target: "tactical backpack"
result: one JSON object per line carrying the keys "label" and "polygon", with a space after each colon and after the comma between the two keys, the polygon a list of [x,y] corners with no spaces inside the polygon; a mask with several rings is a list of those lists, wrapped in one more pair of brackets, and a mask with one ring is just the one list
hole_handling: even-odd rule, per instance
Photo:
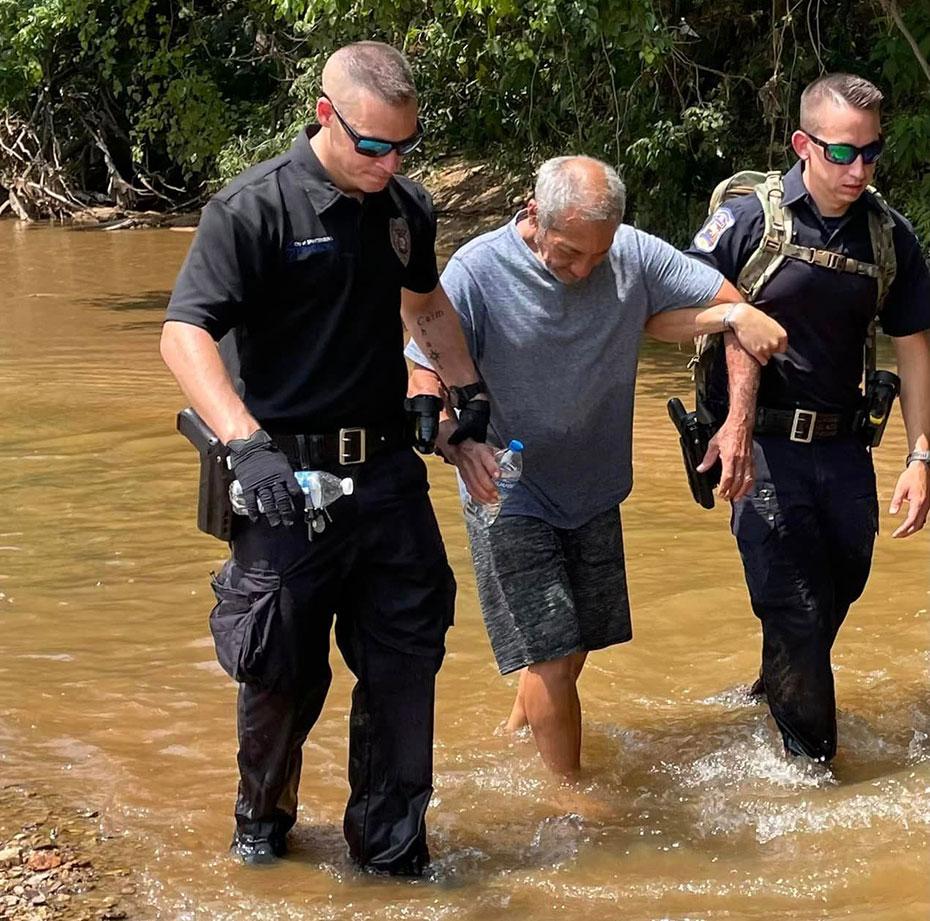
{"label": "tactical backpack", "polygon": [[[752,303],[787,259],[794,259],[835,271],[861,275],[876,279],[877,287],[876,314],[869,327],[864,350],[864,363],[866,374],[876,369],[876,322],[896,273],[896,260],[893,242],[894,220],[890,209],[878,192],[870,185],[867,191],[879,207],[868,211],[869,228],[875,263],[867,263],[830,251],[801,246],[793,242],[793,213],[783,205],[784,190],[781,172],[775,171],[765,173],[747,170],[736,173],[718,184],[710,198],[708,214],[712,215],[726,202],[742,195],[755,194],[763,207],[764,229],[757,250],[749,257],[735,284],[745,300]],[[713,423],[705,406],[710,369],[722,349],[723,336],[719,333],[698,337],[695,341],[696,351],[689,365],[693,370],[696,390],[698,419],[705,424]]]}

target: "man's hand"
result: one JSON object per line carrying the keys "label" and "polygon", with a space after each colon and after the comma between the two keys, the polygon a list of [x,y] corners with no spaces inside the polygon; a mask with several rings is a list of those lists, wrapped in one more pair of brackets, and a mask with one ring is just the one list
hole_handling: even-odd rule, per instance
{"label": "man's hand", "polygon": [[[265,514],[271,526],[293,525],[296,514],[294,499],[303,495],[289,462],[264,430],[259,429],[246,439],[233,439],[229,443],[232,470],[241,486],[248,516],[252,522],[258,521],[260,514]],[[260,501],[262,507],[261,512],[258,507]]]}
{"label": "man's hand", "polygon": [[785,352],[787,348],[787,333],[779,323],[760,310],[747,303],[741,302],[728,309],[725,322],[734,332],[741,346],[761,365],[766,365],[772,354]]}
{"label": "man's hand", "polygon": [[700,474],[710,469],[719,457],[721,464],[721,477],[718,493],[721,499],[734,501],[746,495],[752,490],[754,481],[754,471],[752,449],[752,428],[740,421],[729,417],[710,441],[704,458],[697,469]]}
{"label": "man's hand", "polygon": [[490,404],[486,397],[478,396],[468,402],[458,412],[457,426],[454,431],[449,437],[448,443],[453,446],[459,445],[467,439],[482,443],[486,441],[490,415]]}
{"label": "man's hand", "polygon": [[455,425],[451,420],[444,420],[440,425],[436,445],[436,452],[442,456],[446,462],[456,466],[469,493],[476,501],[485,504],[497,501],[498,493],[495,482],[499,472],[492,446],[469,439],[454,445],[451,439]]}
{"label": "man's hand", "polygon": [[899,477],[889,509],[890,514],[897,515],[904,501],[908,503],[907,519],[891,534],[892,538],[902,538],[911,536],[921,530],[925,525],[930,509],[930,466],[920,461],[913,461]]}

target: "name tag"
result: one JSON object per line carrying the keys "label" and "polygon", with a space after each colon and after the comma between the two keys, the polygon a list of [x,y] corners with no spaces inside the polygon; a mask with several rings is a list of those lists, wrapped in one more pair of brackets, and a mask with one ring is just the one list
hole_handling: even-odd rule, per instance
{"label": "name tag", "polygon": [[331,251],[335,249],[334,241],[331,235],[291,242],[285,247],[285,262],[295,262],[319,253]]}

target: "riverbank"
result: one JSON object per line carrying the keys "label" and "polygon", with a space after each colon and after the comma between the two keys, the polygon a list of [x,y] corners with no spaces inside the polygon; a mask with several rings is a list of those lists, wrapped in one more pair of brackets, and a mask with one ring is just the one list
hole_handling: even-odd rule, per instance
{"label": "riverbank", "polygon": [[116,921],[139,917],[132,870],[120,864],[120,838],[109,830],[96,810],[67,802],[57,795],[39,793],[20,786],[0,788],[0,917],[9,921]]}
{"label": "riverbank", "polygon": [[[444,158],[411,171],[410,176],[425,185],[432,195],[438,216],[437,247],[441,253],[448,255],[473,236],[499,225],[530,197],[531,189],[514,173],[488,163],[455,156]],[[199,221],[199,211],[168,213],[152,211],[131,211],[112,206],[99,206],[76,212],[66,226],[78,230],[117,231],[147,228],[163,228],[184,232],[194,232]]]}

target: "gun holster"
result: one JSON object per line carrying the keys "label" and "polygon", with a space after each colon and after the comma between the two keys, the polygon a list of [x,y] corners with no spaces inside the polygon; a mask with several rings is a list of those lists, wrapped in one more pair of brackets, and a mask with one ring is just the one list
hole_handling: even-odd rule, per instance
{"label": "gun holster", "polygon": [[188,407],[178,412],[176,429],[196,447],[200,457],[200,468],[197,515],[197,527],[202,531],[226,542],[230,541],[232,526],[232,510],[229,498],[229,488],[234,477],[227,464],[228,449],[205,423],[193,408]]}
{"label": "gun holster", "polygon": [[707,509],[712,509],[715,503],[714,488],[719,484],[721,475],[721,465],[719,460],[706,472],[698,472],[697,468],[705,456],[709,442],[713,434],[710,426],[699,421],[697,412],[687,412],[679,398],[673,398],[668,401],[668,413],[678,432],[681,450],[689,486],[693,497],[698,504]]}
{"label": "gun holster", "polygon": [[865,392],[861,406],[856,415],[853,427],[868,447],[879,447],[895,401],[900,394],[901,381],[897,374],[886,370],[870,371],[866,376]]}

